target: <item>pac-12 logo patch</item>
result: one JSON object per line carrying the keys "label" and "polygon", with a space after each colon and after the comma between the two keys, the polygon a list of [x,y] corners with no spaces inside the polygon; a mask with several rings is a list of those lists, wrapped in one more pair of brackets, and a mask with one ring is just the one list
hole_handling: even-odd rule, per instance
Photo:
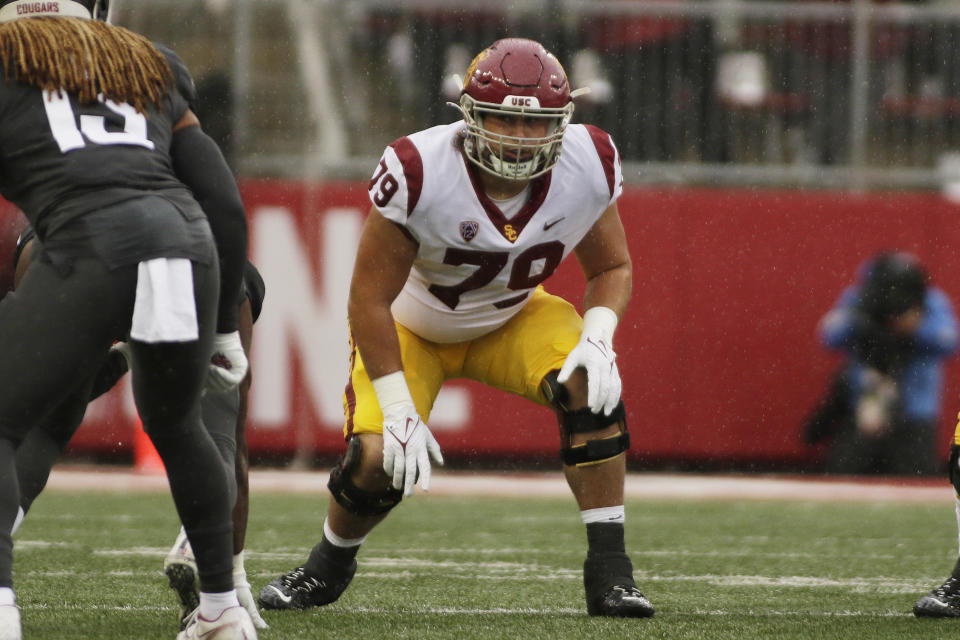
{"label": "pac-12 logo patch", "polygon": [[468,221],[462,221],[459,226],[459,230],[462,238],[467,242],[469,242],[476,237],[479,227],[479,223],[475,221],[470,220]]}

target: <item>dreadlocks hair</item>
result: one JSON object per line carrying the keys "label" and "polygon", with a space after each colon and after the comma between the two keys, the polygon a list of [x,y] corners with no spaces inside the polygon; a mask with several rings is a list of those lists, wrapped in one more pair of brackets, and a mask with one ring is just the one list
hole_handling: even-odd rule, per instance
{"label": "dreadlocks hair", "polygon": [[35,17],[0,23],[0,62],[3,66],[5,81],[13,80],[53,92],[62,89],[77,96],[81,105],[97,102],[99,94],[118,103],[127,103],[143,114],[151,103],[159,107],[163,98],[167,95],[172,73],[166,59],[147,39],[127,29],[92,20],[62,17]]}

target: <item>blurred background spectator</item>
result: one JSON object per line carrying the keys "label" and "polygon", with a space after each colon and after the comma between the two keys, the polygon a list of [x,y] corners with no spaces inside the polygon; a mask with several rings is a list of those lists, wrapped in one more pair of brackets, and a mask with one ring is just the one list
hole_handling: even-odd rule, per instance
{"label": "blurred background spectator", "polygon": [[[836,164],[848,160],[851,111],[850,89],[853,78],[854,18],[826,14],[823,18],[788,19],[783,25],[785,46],[784,55],[772,77],[781,91],[791,88],[806,97],[809,106],[805,142],[809,147],[807,159],[819,164]],[[894,44],[890,27],[880,26],[871,33],[867,44],[871,73],[875,74],[883,69],[885,60],[891,55]],[[869,0],[872,5],[889,4],[891,0]],[[835,4],[850,4],[850,0],[829,0]],[[878,86],[875,80],[870,86]]]}
{"label": "blurred background spectator", "polygon": [[930,284],[924,268],[913,255],[902,252],[881,252],[859,268],[857,282],[845,290],[834,307],[820,321],[819,332],[824,347],[844,353],[847,361],[831,382],[827,396],[806,425],[805,434],[809,443],[832,440],[826,459],[826,471],[835,473],[932,474],[939,470],[935,436],[941,409],[944,359],[957,351],[957,320],[945,292]]}
{"label": "blurred background spectator", "polygon": [[715,100],[716,53],[712,18],[708,16],[687,16],[651,11],[631,13],[636,3],[623,2],[623,13],[587,16],[580,24],[581,38],[586,51],[596,52],[603,78],[612,89],[610,100],[602,104],[591,122],[613,133],[623,157],[652,161],[677,161],[694,159],[707,162],[725,161],[727,157],[716,122],[720,115]]}
{"label": "blurred background spectator", "polygon": [[[835,0],[779,2],[744,0],[612,0],[602,3],[567,3],[556,0],[492,0],[481,7],[467,0],[328,3],[270,0],[237,6],[236,21],[222,21],[214,10],[223,2],[210,2],[206,14],[171,0],[132,0],[116,9],[116,20],[180,48],[198,81],[210,73],[227,73],[233,108],[233,154],[238,173],[290,177],[304,171],[303,155],[310,155],[314,172],[343,173],[345,165],[365,168],[383,140],[458,117],[444,102],[457,92],[451,74],[462,75],[470,53],[507,34],[539,38],[565,61],[573,87],[590,86],[594,92],[578,100],[577,120],[594,123],[613,134],[624,162],[648,166],[628,167],[627,176],[643,172],[643,180],[732,184],[762,181],[781,185],[929,187],[941,181],[936,169],[960,144],[960,4],[941,0]],[[366,136],[343,136],[341,130],[364,131]]]}

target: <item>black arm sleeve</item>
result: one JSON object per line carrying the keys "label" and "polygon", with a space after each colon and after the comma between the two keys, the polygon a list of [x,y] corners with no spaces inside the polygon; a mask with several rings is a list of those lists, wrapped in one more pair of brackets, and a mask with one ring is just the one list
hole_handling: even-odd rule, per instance
{"label": "black arm sleeve", "polygon": [[257,268],[251,262],[247,261],[244,277],[244,286],[246,297],[250,301],[251,305],[252,321],[256,322],[261,312],[265,295],[265,284],[263,279]]}
{"label": "black arm sleeve", "polygon": [[199,126],[187,126],[175,132],[170,151],[176,176],[190,189],[206,214],[214,236],[219,254],[221,279],[217,333],[228,333],[238,329],[238,301],[241,297],[243,276],[246,260],[248,236],[246,214],[235,180],[220,150],[212,139],[204,133]]}

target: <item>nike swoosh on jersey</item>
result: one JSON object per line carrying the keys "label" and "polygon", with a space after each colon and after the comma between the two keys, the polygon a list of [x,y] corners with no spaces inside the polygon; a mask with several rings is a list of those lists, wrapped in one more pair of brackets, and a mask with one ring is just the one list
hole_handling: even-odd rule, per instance
{"label": "nike swoosh on jersey", "polygon": [[548,230],[555,225],[566,218],[564,216],[548,222],[544,224],[543,229],[544,231]]}

